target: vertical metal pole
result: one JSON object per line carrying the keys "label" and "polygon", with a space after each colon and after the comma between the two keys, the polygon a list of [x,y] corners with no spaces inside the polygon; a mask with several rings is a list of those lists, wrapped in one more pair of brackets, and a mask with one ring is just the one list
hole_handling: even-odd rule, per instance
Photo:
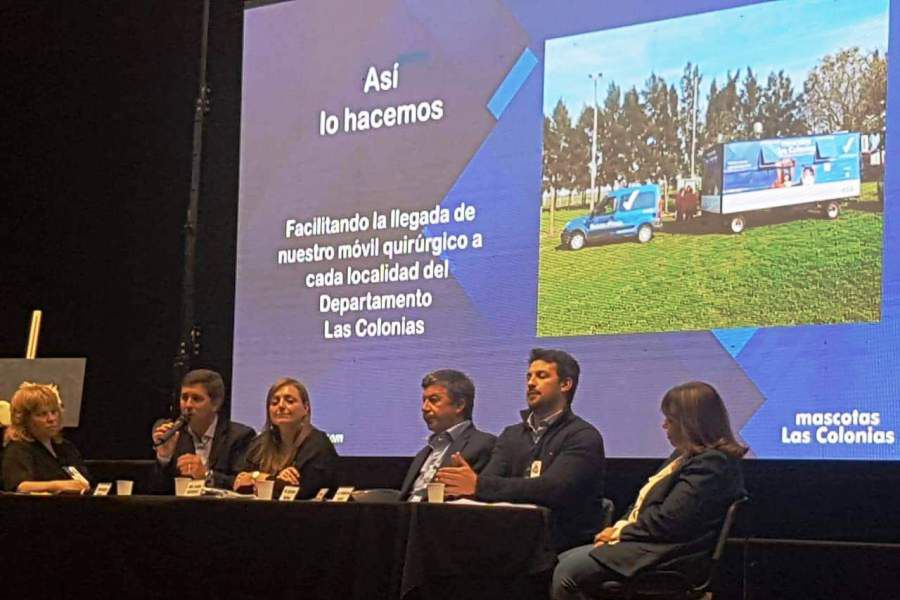
{"label": "vertical metal pole", "polygon": [[178,348],[173,363],[173,397],[171,409],[173,411],[180,393],[180,383],[185,373],[190,369],[191,359],[199,354],[199,328],[195,322],[195,293],[196,243],[201,176],[202,148],[205,115],[209,110],[209,96],[210,90],[207,84],[208,41],[210,10],[210,0],[204,0],[203,5],[199,74],[199,90],[194,106],[192,162],[190,192],[184,227],[185,240],[182,291],[181,333]]}
{"label": "vertical metal pole", "polygon": [[589,78],[593,81],[593,127],[591,151],[591,192],[592,196],[591,203],[591,212],[593,212],[598,194],[596,190],[597,168],[597,149],[598,105],[597,94],[598,82],[603,73],[598,72],[596,76],[593,74],[589,74]]}
{"label": "vertical metal pole", "polygon": [[697,100],[699,79],[695,78],[694,81],[694,90],[692,98],[692,131],[691,154],[691,177],[692,179],[696,178],[695,164],[696,144],[697,105],[698,105]]}

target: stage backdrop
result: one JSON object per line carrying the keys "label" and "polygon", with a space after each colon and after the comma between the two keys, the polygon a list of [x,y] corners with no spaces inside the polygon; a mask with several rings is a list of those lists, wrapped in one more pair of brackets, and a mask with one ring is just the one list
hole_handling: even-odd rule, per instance
{"label": "stage backdrop", "polygon": [[894,146],[885,142],[895,130],[897,66],[887,60],[896,12],[888,1],[784,0],[759,4],[716,0],[635,4],[464,0],[331,0],[261,3],[245,12],[232,406],[233,418],[259,427],[265,418],[265,391],[280,376],[299,377],[310,390],[315,424],[329,432],[343,455],[411,455],[421,447],[427,432],[420,415],[420,378],[435,368],[457,368],[476,381],[476,423],[496,433],[525,406],[524,377],[530,347],[561,347],[579,358],[583,373],[573,408],[603,431],[610,457],[662,456],[668,451],[658,407],[665,389],[688,380],[707,380],[720,390],[740,435],[760,458],[899,459],[898,221],[889,214],[897,188]]}

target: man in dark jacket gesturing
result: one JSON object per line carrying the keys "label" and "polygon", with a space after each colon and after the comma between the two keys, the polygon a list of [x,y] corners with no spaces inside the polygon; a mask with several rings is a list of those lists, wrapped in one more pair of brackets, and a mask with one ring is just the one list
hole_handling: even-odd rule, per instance
{"label": "man in dark jacket gesturing", "polygon": [[494,502],[500,501],[538,504],[551,509],[551,529],[555,548],[560,551],[591,541],[603,519],[602,502],[604,463],[603,439],[596,428],[571,412],[571,404],[577,387],[580,371],[578,363],[571,355],[559,350],[533,349],[529,360],[526,395],[528,407],[521,412],[522,421],[504,429],[497,441],[489,463],[479,475],[459,456],[454,457],[455,466],[441,469],[435,479],[446,484],[446,494],[453,496],[469,496],[481,501]]}

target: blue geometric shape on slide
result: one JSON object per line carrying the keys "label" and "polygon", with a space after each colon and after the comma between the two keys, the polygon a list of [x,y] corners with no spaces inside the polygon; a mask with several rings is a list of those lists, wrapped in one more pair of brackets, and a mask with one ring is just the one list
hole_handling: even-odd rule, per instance
{"label": "blue geometric shape on slide", "polygon": [[746,345],[758,330],[758,328],[735,328],[731,329],[715,329],[711,331],[717,339],[733,358],[737,358],[740,353]]}
{"label": "blue geometric shape on slide", "polygon": [[498,120],[515,95],[527,79],[531,72],[538,63],[538,58],[527,46],[499,86],[486,106],[494,117]]}
{"label": "blue geometric shape on slide", "polygon": [[505,118],[497,121],[493,130],[475,153],[440,204],[452,211],[462,203],[477,209],[474,222],[454,222],[428,226],[428,237],[439,236],[443,233],[468,235],[470,239],[478,232],[484,235],[484,248],[448,251],[451,273],[470,299],[472,308],[486,320],[493,333],[533,337],[536,311],[541,169],[542,123],[541,100],[542,80],[534,69],[505,110]]}

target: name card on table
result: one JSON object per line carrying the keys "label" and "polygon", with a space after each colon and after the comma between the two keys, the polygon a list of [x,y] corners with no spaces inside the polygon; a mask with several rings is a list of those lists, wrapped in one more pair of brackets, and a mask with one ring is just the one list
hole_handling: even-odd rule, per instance
{"label": "name card on table", "polygon": [[278,501],[293,501],[296,497],[299,490],[298,486],[289,485],[284,487]]}
{"label": "name card on table", "polygon": [[93,493],[94,496],[107,496],[111,490],[112,484],[107,482],[105,483],[99,483],[96,487]]}
{"label": "name card on table", "polygon": [[313,499],[313,501],[322,502],[324,501],[327,494],[329,490],[329,488],[321,488],[317,493]]}
{"label": "name card on table", "polygon": [[184,496],[191,497],[197,497],[202,495],[204,488],[205,480],[193,480],[188,482],[187,486],[185,490]]}
{"label": "name card on table", "polygon": [[331,501],[334,502],[347,502],[355,488],[352,486],[346,486],[344,487],[338,487],[336,492],[334,496]]}

